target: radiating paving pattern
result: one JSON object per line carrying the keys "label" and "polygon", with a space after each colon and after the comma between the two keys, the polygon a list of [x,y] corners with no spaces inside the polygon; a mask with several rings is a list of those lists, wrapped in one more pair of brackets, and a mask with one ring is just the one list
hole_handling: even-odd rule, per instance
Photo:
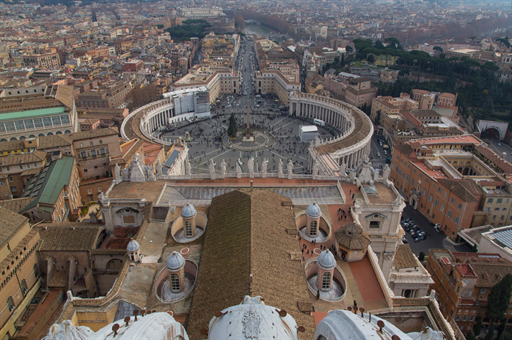
{"label": "radiating paving pattern", "polygon": [[[171,204],[173,205],[182,206],[188,203],[200,206],[209,205],[212,198],[239,189],[235,187],[194,187],[190,186],[176,187],[167,186],[158,204],[163,205]],[[308,205],[312,203],[323,204],[344,204],[343,200],[336,186],[330,186],[300,187],[280,187],[256,188],[270,190],[291,199],[294,205]]]}

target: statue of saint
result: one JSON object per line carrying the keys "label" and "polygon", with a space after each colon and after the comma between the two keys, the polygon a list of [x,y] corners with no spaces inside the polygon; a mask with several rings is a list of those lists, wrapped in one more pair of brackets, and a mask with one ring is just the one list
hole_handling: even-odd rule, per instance
{"label": "statue of saint", "polygon": [[254,158],[251,156],[248,161],[248,168],[249,174],[251,178],[254,177]]}
{"label": "statue of saint", "polygon": [[226,163],[224,159],[223,159],[220,166],[221,168],[221,172],[220,176],[223,178],[225,177],[226,169],[227,164]]}
{"label": "statue of saint", "polygon": [[163,174],[162,171],[162,163],[161,165],[160,160],[158,160],[155,166],[156,174],[157,177],[161,176]]}
{"label": "statue of saint", "polygon": [[237,176],[237,178],[241,178],[242,170],[242,166],[243,164],[240,158],[237,160],[237,164],[235,165]]}
{"label": "statue of saint", "polygon": [[115,168],[115,179],[117,180],[121,179],[121,170],[119,164],[116,163]]}
{"label": "statue of saint", "polygon": [[186,176],[190,176],[191,174],[191,165],[189,160],[187,159],[185,163],[185,170]]}
{"label": "statue of saint", "polygon": [[278,168],[278,175],[281,176],[283,175],[283,162],[281,158],[279,159]]}
{"label": "statue of saint", "polygon": [[262,171],[261,171],[263,179],[264,178],[266,178],[268,164],[268,160],[266,159],[264,159],[262,163]]}
{"label": "statue of saint", "polygon": [[290,159],[287,165],[288,175],[288,179],[291,179],[293,168],[293,163]]}
{"label": "statue of saint", "polygon": [[210,159],[209,162],[209,169],[210,177],[213,181],[215,178],[215,167],[216,163],[214,163],[213,159]]}
{"label": "statue of saint", "polygon": [[382,176],[384,180],[388,180],[389,178],[391,169],[390,168],[388,164],[385,164],[384,168],[383,169],[383,174]]}

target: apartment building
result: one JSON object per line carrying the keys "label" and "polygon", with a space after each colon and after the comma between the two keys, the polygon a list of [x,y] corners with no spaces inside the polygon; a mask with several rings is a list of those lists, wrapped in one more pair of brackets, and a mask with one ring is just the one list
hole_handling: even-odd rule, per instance
{"label": "apartment building", "polygon": [[396,121],[394,124],[392,120],[396,120],[400,118],[400,113],[404,110],[419,109],[419,103],[411,98],[409,94],[401,92],[400,97],[396,98],[389,96],[380,96],[373,98],[370,118],[374,123],[379,122],[386,130],[390,134],[396,127]]}
{"label": "apartment building", "polygon": [[113,177],[109,163],[111,158],[117,157],[121,155],[121,149],[119,141],[117,128],[106,128],[80,132],[68,135],[72,140],[72,146],[76,156],[79,175],[82,180],[91,179],[98,179],[102,177]]}
{"label": "apartment building", "polygon": [[15,325],[25,309],[31,301],[40,287],[40,275],[41,271],[38,264],[37,249],[41,243],[39,233],[30,227],[29,219],[5,208],[0,207],[0,231],[0,283],[0,339],[12,339],[18,329]]}
{"label": "apartment building", "polygon": [[[482,318],[484,327],[489,327],[490,321],[486,316],[489,294],[492,287],[496,284],[506,275],[512,271],[512,263],[495,253],[458,253],[447,250],[431,249],[427,261],[427,269],[435,283],[431,285],[431,289],[436,291],[436,297],[443,315],[447,320],[453,319],[464,333],[470,332],[475,325],[477,317]],[[512,300],[505,316],[505,321],[509,329],[512,318]]]}
{"label": "apartment building", "polygon": [[256,85],[256,91],[261,94],[271,93],[275,93],[283,103],[287,106],[289,105],[289,101],[288,97],[291,92],[299,91],[300,93],[301,86],[300,82],[294,81],[283,75],[280,71],[276,70],[265,70],[261,71],[257,71],[255,79]]}
{"label": "apartment building", "polygon": [[373,99],[377,96],[378,88],[371,88],[371,80],[365,77],[359,77],[350,79],[350,85],[346,88],[345,97],[345,101],[350,104],[360,108],[364,106],[371,107]]}
{"label": "apartment building", "polygon": [[235,94],[240,93],[240,84],[238,72],[228,68],[210,68],[205,66],[197,65],[190,69],[188,74],[172,84],[169,91],[175,91],[200,88],[205,87],[208,91],[210,105],[213,104],[220,94],[234,93]]}
{"label": "apartment building", "polygon": [[59,68],[61,66],[59,53],[54,52],[53,53],[35,54],[23,55],[23,62],[24,66],[29,67],[35,67],[44,69],[48,69],[50,70]]}
{"label": "apartment building", "polygon": [[77,106],[84,108],[124,108],[126,105],[126,97],[132,88],[128,82],[120,81],[115,83],[102,85],[97,88],[94,88],[88,91],[78,94],[77,99]]}

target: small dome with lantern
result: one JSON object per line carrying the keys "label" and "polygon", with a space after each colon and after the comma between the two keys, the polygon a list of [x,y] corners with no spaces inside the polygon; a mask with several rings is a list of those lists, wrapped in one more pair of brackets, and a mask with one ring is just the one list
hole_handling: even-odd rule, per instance
{"label": "small dome with lantern", "polygon": [[313,204],[310,204],[306,211],[306,215],[311,218],[319,218],[322,214],[320,207],[315,203],[311,203]]}
{"label": "small dome with lantern", "polygon": [[325,250],[321,252],[322,253],[318,256],[317,261],[318,265],[322,268],[326,270],[330,270],[336,267],[336,261],[334,256],[333,253],[328,250]]}
{"label": "small dome with lantern", "polygon": [[182,268],[185,264],[185,260],[184,258],[179,252],[173,251],[168,258],[167,262],[166,263],[166,268],[171,271],[176,271]]}
{"label": "small dome with lantern", "polygon": [[183,208],[181,213],[181,217],[184,218],[193,218],[195,215],[196,217],[197,212],[193,205],[189,204],[186,204]]}
{"label": "small dome with lantern", "polygon": [[137,251],[140,247],[139,243],[136,240],[132,239],[131,239],[128,244],[127,247],[127,251],[129,252],[133,252]]}

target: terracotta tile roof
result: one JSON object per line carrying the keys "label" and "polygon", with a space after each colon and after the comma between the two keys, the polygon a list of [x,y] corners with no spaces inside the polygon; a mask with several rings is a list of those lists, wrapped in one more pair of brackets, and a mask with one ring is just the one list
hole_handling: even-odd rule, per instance
{"label": "terracotta tile roof", "polygon": [[39,137],[39,144],[38,149],[45,149],[57,147],[70,146],[72,143],[72,139],[68,136],[71,134],[65,134],[61,135],[58,135]]}
{"label": "terracotta tile roof", "polygon": [[395,269],[399,270],[403,268],[411,268],[418,267],[419,263],[408,244],[404,244],[397,247],[395,254],[394,263]]}
{"label": "terracotta tile roof", "polygon": [[194,297],[189,319],[188,332],[191,339],[201,339],[200,329],[205,328],[215,312],[240,303],[245,295],[262,296],[266,304],[277,308],[284,309],[296,319],[298,325],[306,326],[305,338],[311,338],[314,331],[314,322],[312,316],[301,313],[298,306],[310,301],[309,292],[301,263],[290,259],[290,252],[300,252],[299,244],[294,236],[287,235],[287,229],[295,227],[294,215],[289,206],[284,206],[283,202],[289,203],[290,199],[266,190],[234,191],[214,198],[211,204],[208,229],[205,237]]}
{"label": "terracotta tile roof", "polygon": [[344,247],[350,250],[362,250],[367,248],[371,241],[366,232],[363,231],[362,228],[353,223],[348,223],[347,225],[343,226],[337,231],[335,232],[335,236],[338,243]]}
{"label": "terracotta tile roof", "polygon": [[9,241],[28,220],[29,219],[12,211],[4,208],[0,207],[0,247],[3,247],[4,244]]}
{"label": "terracotta tile roof", "polygon": [[144,142],[142,139],[135,139],[122,146],[122,156],[111,160],[109,164],[112,166],[112,165],[119,164],[126,164],[128,160],[132,158],[135,154],[142,146]]}
{"label": "terracotta tile roof", "polygon": [[62,222],[58,223],[41,224],[37,227],[39,230],[41,239],[43,242],[40,248],[41,251],[84,251],[91,250],[96,248],[96,242],[99,235],[103,228],[99,226],[94,226],[89,223]]}
{"label": "terracotta tile roof", "polygon": [[463,182],[471,182],[471,180],[462,180],[442,179],[437,180],[465,202],[478,201],[478,199],[471,193],[472,192],[465,187],[471,184]]}
{"label": "terracotta tile roof", "polygon": [[0,164],[5,166],[9,166],[29,163],[40,162],[44,160],[47,154],[48,153],[38,150],[34,150],[33,152],[29,153],[11,155],[0,157]]}
{"label": "terracotta tile roof", "polygon": [[34,200],[34,198],[32,197],[22,197],[24,198],[19,198],[7,200],[4,200],[0,201],[0,207],[3,208],[7,209],[13,212],[17,213],[26,206]]}
{"label": "terracotta tile roof", "polygon": [[104,136],[113,135],[119,135],[119,131],[118,131],[117,127],[111,127],[113,128],[97,129],[89,131],[85,131],[68,134],[66,135],[74,141],[78,140]]}
{"label": "terracotta tile roof", "polygon": [[453,255],[457,260],[462,262],[469,266],[472,271],[477,277],[476,287],[486,288],[486,287],[490,288],[500,281],[504,276],[512,271],[512,262],[500,257],[498,254],[474,253],[453,253]]}
{"label": "terracotta tile roof", "polygon": [[477,146],[476,151],[493,163],[498,167],[505,173],[510,174],[512,174],[512,164],[497,155],[494,151],[487,147]]}

